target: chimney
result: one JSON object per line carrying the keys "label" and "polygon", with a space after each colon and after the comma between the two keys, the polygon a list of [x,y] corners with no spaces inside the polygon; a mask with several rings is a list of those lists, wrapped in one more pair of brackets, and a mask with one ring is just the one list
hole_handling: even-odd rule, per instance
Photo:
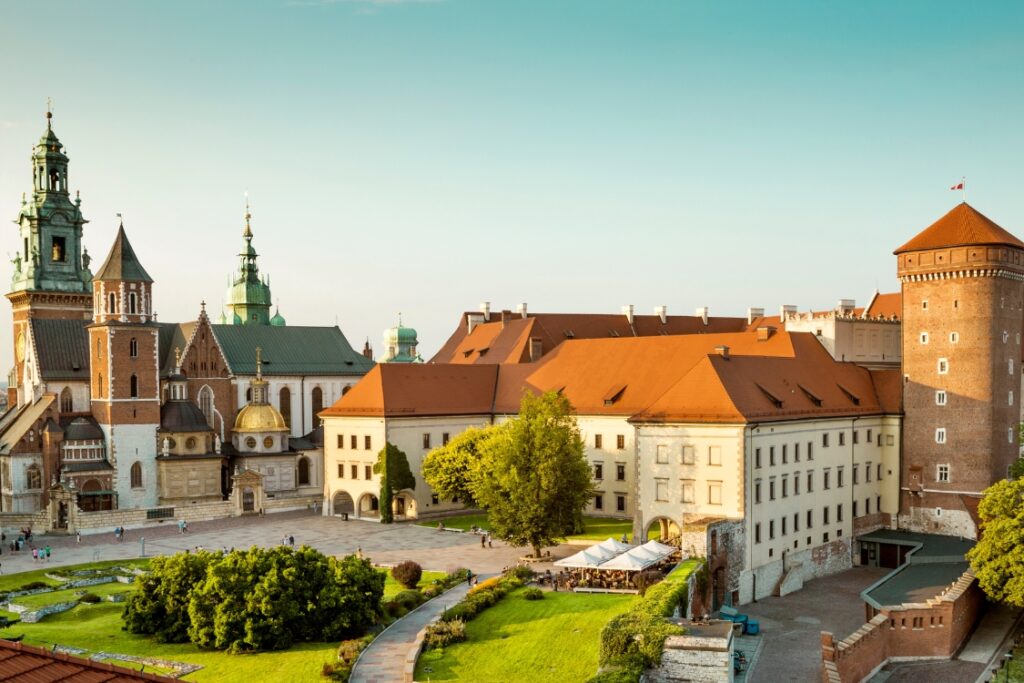
{"label": "chimney", "polygon": [[773,334],[775,332],[775,328],[770,326],[761,326],[756,329],[756,335],[757,341],[767,341]]}
{"label": "chimney", "polygon": [[627,320],[628,324],[632,325],[634,321],[634,307],[633,303],[625,306],[621,309]]}
{"label": "chimney", "polygon": [[748,325],[752,324],[755,318],[764,317],[764,308],[751,307],[747,309],[747,313]]}
{"label": "chimney", "polygon": [[730,347],[726,345],[719,345],[714,348],[715,352],[724,359],[728,360],[730,356],[729,353]]}
{"label": "chimney", "polygon": [[696,309],[696,316],[700,317],[704,325],[708,324],[709,311],[709,307],[705,306]]}
{"label": "chimney", "polygon": [[512,311],[504,308],[501,312],[501,320],[502,328],[504,328],[508,322],[511,316]]}
{"label": "chimney", "polygon": [[840,299],[838,303],[836,311],[843,315],[852,315],[854,311],[856,303],[855,299]]}
{"label": "chimney", "polygon": [[516,312],[523,318],[527,318],[527,304],[528,303],[524,302],[517,305]]}
{"label": "chimney", "polygon": [[480,310],[483,315],[484,322],[490,322],[490,302],[486,301],[480,304]]}
{"label": "chimney", "polygon": [[667,324],[667,306],[663,305],[654,307],[654,313],[659,316],[660,320],[662,324]]}
{"label": "chimney", "polygon": [[788,316],[797,314],[798,307],[794,305],[782,305],[780,308],[780,319],[784,322]]}
{"label": "chimney", "polygon": [[478,325],[484,323],[484,318],[482,314],[478,313],[466,313],[467,335],[472,333],[473,329]]}

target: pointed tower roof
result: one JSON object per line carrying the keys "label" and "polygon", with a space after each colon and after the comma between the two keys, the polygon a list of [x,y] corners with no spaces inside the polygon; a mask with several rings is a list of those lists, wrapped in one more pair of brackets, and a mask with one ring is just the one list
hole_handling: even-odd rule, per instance
{"label": "pointed tower roof", "polygon": [[997,245],[1008,246],[1024,249],[1024,243],[1019,239],[998,225],[965,202],[955,207],[944,216],[896,250],[893,254],[948,247],[970,245]]}
{"label": "pointed tower roof", "polygon": [[140,263],[126,235],[122,222],[120,226],[114,243],[105,261],[94,279],[98,281],[119,281],[123,280],[132,281],[152,282],[152,279],[144,269]]}

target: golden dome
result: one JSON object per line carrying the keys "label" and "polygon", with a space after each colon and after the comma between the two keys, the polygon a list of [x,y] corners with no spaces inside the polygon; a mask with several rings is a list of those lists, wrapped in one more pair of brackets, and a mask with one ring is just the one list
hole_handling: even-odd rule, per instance
{"label": "golden dome", "polygon": [[289,431],[284,419],[280,412],[271,405],[251,403],[243,407],[238,414],[235,421],[234,431],[245,433],[258,433],[278,431]]}

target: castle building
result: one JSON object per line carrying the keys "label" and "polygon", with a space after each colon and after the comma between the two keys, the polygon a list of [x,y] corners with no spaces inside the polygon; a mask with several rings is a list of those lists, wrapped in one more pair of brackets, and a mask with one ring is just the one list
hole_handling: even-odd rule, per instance
{"label": "castle building", "polygon": [[964,202],[896,250],[898,274],[902,285],[903,323],[903,401],[905,413],[900,511],[901,523],[909,529],[976,537],[976,507],[984,489],[1007,475],[1009,466],[1019,457],[1018,425],[1021,421],[1021,334],[1024,322],[1024,243]]}
{"label": "castle building", "polygon": [[[104,262],[94,277],[83,241],[81,201],[69,197],[68,159],[47,115],[47,128],[32,154],[33,191],[31,200],[23,200],[18,220],[23,245],[14,259],[11,292],[16,361],[9,378],[8,408],[0,417],[0,512],[34,513],[47,507],[53,486],[72,491],[79,511],[144,510],[155,520],[174,513],[174,508],[227,500],[237,470],[244,471],[247,484],[259,479],[262,499],[285,498],[275,505],[304,505],[320,500],[322,488],[322,444],[317,413],[338,398],[374,365],[371,359],[353,350],[338,327],[288,326],[278,311],[272,317],[269,278],[260,275],[248,207],[245,214],[244,246],[227,295],[230,318],[213,325],[202,304],[197,320],[184,323],[157,322],[154,310],[154,283],[130,243],[123,222]],[[247,460],[271,447],[247,448],[252,421],[240,415],[264,414],[268,408],[280,417],[271,451],[280,462],[266,468]],[[272,435],[260,433],[259,445]]]}

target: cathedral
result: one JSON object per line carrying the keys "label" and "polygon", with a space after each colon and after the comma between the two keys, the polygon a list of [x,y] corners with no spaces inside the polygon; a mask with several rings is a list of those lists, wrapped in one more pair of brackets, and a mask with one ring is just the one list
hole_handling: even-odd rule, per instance
{"label": "cathedral", "polygon": [[[158,321],[154,312],[155,284],[130,242],[123,221],[104,261],[95,273],[83,239],[84,220],[79,194],[69,194],[68,158],[47,114],[47,126],[32,155],[33,185],[30,198],[23,197],[17,221],[21,240],[7,297],[12,305],[15,360],[8,382],[8,409],[0,418],[0,512],[33,513],[45,509],[58,489],[75,501],[78,511],[145,510],[153,516],[180,515],[181,506],[228,501],[234,495],[244,511],[256,512],[266,504],[304,506],[321,500],[323,483],[323,439],[317,413],[338,399],[373,366],[372,353],[356,353],[338,327],[289,326],[272,304],[269,277],[260,275],[248,207],[244,216],[243,245],[226,294],[226,308],[214,322],[201,303],[196,321],[177,323]],[[242,493],[232,491],[239,480],[248,483]]]}

